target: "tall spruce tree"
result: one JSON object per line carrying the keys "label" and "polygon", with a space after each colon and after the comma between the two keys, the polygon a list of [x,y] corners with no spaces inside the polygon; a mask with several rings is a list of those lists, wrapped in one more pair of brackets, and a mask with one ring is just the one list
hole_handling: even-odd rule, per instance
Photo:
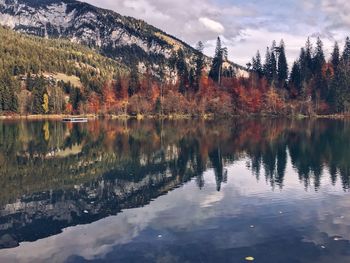
{"label": "tall spruce tree", "polygon": [[271,47],[272,48],[267,48],[266,52],[264,68],[264,74],[269,83],[270,84],[271,84],[276,81],[277,77],[277,69],[276,50],[276,44],[274,40]]}
{"label": "tall spruce tree", "polygon": [[322,70],[322,68],[325,63],[325,56],[323,50],[323,44],[320,38],[317,39],[317,40],[315,52],[313,59],[313,69],[315,74],[320,74],[320,73]]}
{"label": "tall spruce tree", "polygon": [[259,78],[261,78],[263,75],[263,68],[261,58],[260,52],[258,50],[257,53],[255,57],[253,58],[252,63],[252,69],[254,73],[256,73]]}
{"label": "tall spruce tree", "polygon": [[274,40],[271,47],[270,67],[270,75],[273,82],[275,82],[277,79],[277,55],[276,57],[277,52],[276,45],[276,41]]}
{"label": "tall spruce tree", "polygon": [[189,71],[187,65],[184,51],[181,49],[179,49],[177,53],[177,58],[176,67],[179,79],[179,92],[183,94],[185,94],[186,91],[188,86],[189,86]]}
{"label": "tall spruce tree", "polygon": [[129,98],[130,97],[134,95],[134,94],[138,92],[140,87],[139,76],[138,69],[136,63],[132,63],[131,67],[130,76],[128,91]]}
{"label": "tall spruce tree", "polygon": [[330,100],[332,107],[333,105],[333,110],[339,113],[349,112],[350,110],[350,66],[344,61],[342,61],[339,66],[337,71],[334,77],[331,85],[330,94]]}
{"label": "tall spruce tree", "polygon": [[345,45],[342,56],[342,61],[346,63],[349,63],[350,61],[350,38],[348,37],[347,36],[345,43]]}
{"label": "tall spruce tree", "polygon": [[282,39],[281,42],[278,48],[278,70],[277,70],[279,86],[282,88],[283,86],[284,88],[288,77],[288,66],[285,51],[285,45]]}
{"label": "tall spruce tree", "polygon": [[267,47],[265,55],[265,62],[263,67],[263,71],[266,78],[269,80],[270,74],[270,66],[271,54],[270,49],[271,48]]}
{"label": "tall spruce tree", "polygon": [[194,91],[197,92],[198,92],[199,88],[200,80],[202,76],[205,63],[204,58],[203,52],[204,50],[204,46],[202,42],[200,41],[199,41],[196,47],[197,52],[196,63],[195,75],[194,82]]}
{"label": "tall spruce tree", "polygon": [[221,84],[222,68],[223,63],[227,58],[227,49],[228,48],[222,47],[222,45],[220,37],[218,37],[216,46],[215,53],[213,60],[211,69],[209,73],[209,77],[220,84]]}
{"label": "tall spruce tree", "polygon": [[339,46],[337,42],[335,42],[333,50],[331,57],[331,62],[335,71],[336,71],[340,63],[340,53]]}
{"label": "tall spruce tree", "polygon": [[312,70],[312,61],[313,47],[310,39],[308,36],[308,38],[305,45],[305,61],[306,67],[310,70]]}
{"label": "tall spruce tree", "polygon": [[296,93],[295,95],[298,96],[300,96],[302,91],[302,82],[300,66],[298,62],[294,62],[291,72],[289,82],[289,90],[291,91],[294,89]]}
{"label": "tall spruce tree", "polygon": [[326,82],[323,75],[323,67],[325,63],[325,56],[323,50],[323,44],[320,38],[317,39],[316,47],[313,59],[313,71],[315,83],[314,94],[314,98],[317,98],[315,97],[318,93],[321,97],[321,99],[326,99],[328,95],[328,92]]}

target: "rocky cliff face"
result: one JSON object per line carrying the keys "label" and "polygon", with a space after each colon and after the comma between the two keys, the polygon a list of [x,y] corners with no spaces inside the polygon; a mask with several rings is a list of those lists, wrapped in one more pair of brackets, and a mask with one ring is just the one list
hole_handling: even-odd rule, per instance
{"label": "rocky cliff face", "polygon": [[[89,4],[73,0],[0,0],[0,24],[20,32],[43,37],[60,38],[66,38],[74,42],[95,48],[105,55],[121,61],[128,65],[132,63],[137,63],[143,65],[150,65],[154,68],[162,66],[181,48],[185,53],[189,64],[196,55],[196,50],[180,40],[148,24],[141,20],[123,16],[115,12],[95,7]],[[239,67],[235,67],[237,73],[242,71]]]}
{"label": "rocky cliff face", "polygon": [[0,24],[7,26],[17,31],[43,37],[66,38],[70,39],[71,41],[97,48],[104,54],[117,59],[120,59],[127,63],[140,61],[158,64],[162,63],[165,59],[169,59],[177,49],[182,48],[188,55],[192,55],[195,51],[190,46],[152,26],[149,25],[143,21],[128,17],[122,16],[114,12],[98,8],[91,5],[73,0],[0,0]]}

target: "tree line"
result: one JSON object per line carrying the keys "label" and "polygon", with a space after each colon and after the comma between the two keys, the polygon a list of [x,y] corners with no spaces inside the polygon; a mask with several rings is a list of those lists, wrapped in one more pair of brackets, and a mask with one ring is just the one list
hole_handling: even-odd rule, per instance
{"label": "tree line", "polygon": [[278,44],[274,41],[267,49],[263,60],[259,50],[248,65],[247,69],[239,68],[228,60],[228,50],[218,37],[214,56],[211,60],[203,54],[204,44],[199,42],[194,53],[180,49],[174,50],[169,59],[156,68],[151,64],[130,63],[126,65],[101,55],[95,50],[63,40],[47,39],[22,35],[5,28],[0,29],[0,114],[77,114],[158,115],[186,115],[190,116],[209,115],[262,114],[303,114],[307,115],[322,114],[346,113],[350,111],[349,79],[350,63],[350,39],[346,38],[346,43],[342,53],[336,42],[330,58],[325,57],[322,40],[318,38],[314,47],[309,38],[300,52],[299,57],[289,70],[286,54],[286,46],[283,40]]}

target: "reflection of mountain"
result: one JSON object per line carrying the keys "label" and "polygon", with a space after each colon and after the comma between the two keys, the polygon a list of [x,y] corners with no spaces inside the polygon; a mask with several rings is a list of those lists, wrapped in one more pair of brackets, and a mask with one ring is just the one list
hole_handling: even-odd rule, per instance
{"label": "reflection of mountain", "polygon": [[317,190],[320,185],[321,177],[328,169],[333,182],[340,178],[345,189],[349,188],[350,155],[348,146],[350,141],[350,125],[344,122],[332,121],[308,121],[266,120],[260,121],[248,120],[229,123],[217,122],[199,123],[187,122],[131,122],[130,123],[99,121],[76,125],[41,122],[0,123],[0,205],[0,246],[14,246],[19,241],[34,240],[58,233],[67,226],[88,223],[118,213],[123,209],[139,207],[195,178],[199,188],[205,187],[203,172],[213,166],[218,191],[229,178],[225,166],[247,155],[250,160],[248,166],[258,178],[263,174],[272,187],[283,187],[289,153],[293,166],[298,172],[300,179],[308,188],[312,182]]}

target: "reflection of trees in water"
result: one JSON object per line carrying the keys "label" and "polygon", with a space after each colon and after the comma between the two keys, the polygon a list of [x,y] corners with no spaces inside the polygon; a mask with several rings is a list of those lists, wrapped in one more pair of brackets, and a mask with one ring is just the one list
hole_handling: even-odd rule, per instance
{"label": "reflection of trees in water", "polygon": [[[109,215],[118,213],[122,209],[141,206],[194,178],[199,188],[203,188],[205,184],[203,173],[212,167],[218,192],[228,179],[226,166],[247,156],[249,160],[248,166],[259,181],[263,177],[274,188],[284,186],[288,154],[292,164],[306,188],[313,184],[316,190],[320,187],[322,174],[327,170],[333,183],[340,179],[345,190],[350,188],[350,127],[349,123],[340,121],[326,121],[254,120],[250,119],[227,122],[202,122],[184,121],[178,122],[156,121],[142,122],[94,121],[87,124],[68,125],[60,122],[30,122],[0,123],[0,186],[2,190],[0,194],[2,229],[7,232],[9,228],[21,240],[27,240],[21,235],[25,227],[27,232],[36,231],[34,217],[40,212],[40,220],[55,220],[55,232],[69,225],[91,222]],[[54,233],[49,229],[43,230],[42,236]],[[83,210],[88,210],[89,214],[85,216]]]}
{"label": "reflection of trees in water", "polygon": [[[158,121],[140,122],[94,121],[87,124],[69,125],[58,122],[24,122],[0,123],[0,160],[3,191],[2,197],[11,196],[15,198],[22,195],[54,188],[70,187],[76,184],[85,183],[104,174],[118,170],[123,179],[133,181],[142,180],[144,175],[138,171],[147,166],[152,173],[169,173],[173,176],[181,176],[185,182],[194,177],[200,189],[205,185],[203,173],[212,166],[217,182],[217,190],[221,190],[221,184],[228,181],[224,166],[246,155],[250,160],[249,166],[259,180],[263,174],[272,187],[283,187],[288,153],[292,164],[307,189],[312,183],[317,190],[320,186],[322,174],[327,170],[334,184],[339,177],[345,190],[350,187],[350,162],[349,157],[350,128],[349,123],[341,121],[308,121],[304,120],[296,121],[272,119],[260,120],[234,120],[227,122]],[[162,169],[157,171],[159,163],[163,164]]]}

